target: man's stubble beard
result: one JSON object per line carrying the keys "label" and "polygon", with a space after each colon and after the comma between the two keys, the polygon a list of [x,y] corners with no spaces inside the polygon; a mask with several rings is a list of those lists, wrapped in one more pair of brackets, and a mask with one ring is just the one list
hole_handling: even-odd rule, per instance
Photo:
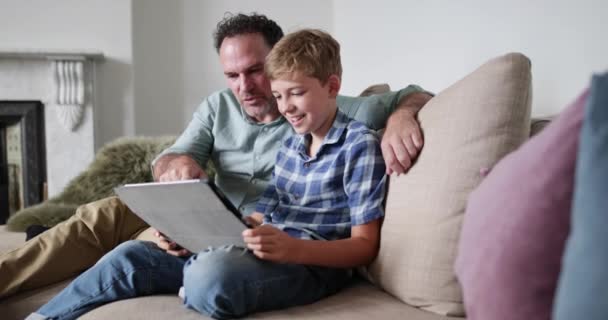
{"label": "man's stubble beard", "polygon": [[250,110],[254,113],[249,115],[250,117],[259,118],[264,118],[269,115],[273,115],[273,120],[275,120],[281,116],[280,111],[279,113],[276,100],[272,96],[266,100],[266,104],[262,106],[249,106],[249,110]]}

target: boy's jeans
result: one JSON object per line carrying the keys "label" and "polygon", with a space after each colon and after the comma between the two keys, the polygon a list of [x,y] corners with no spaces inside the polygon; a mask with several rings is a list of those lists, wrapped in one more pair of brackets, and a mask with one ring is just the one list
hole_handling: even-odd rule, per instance
{"label": "boy's jeans", "polygon": [[184,305],[202,313],[218,319],[241,317],[252,312],[285,308],[296,305],[309,304],[338,291],[349,282],[351,274],[349,270],[276,263],[260,260],[246,249],[230,246],[207,250],[187,259],[172,256],[159,249],[154,243],[134,240],[124,243],[103,257],[97,264],[74,280],[71,284],[34,314],[30,315],[29,319],[74,319],[98,306],[117,300],[159,293],[177,293],[183,282],[185,297]]}

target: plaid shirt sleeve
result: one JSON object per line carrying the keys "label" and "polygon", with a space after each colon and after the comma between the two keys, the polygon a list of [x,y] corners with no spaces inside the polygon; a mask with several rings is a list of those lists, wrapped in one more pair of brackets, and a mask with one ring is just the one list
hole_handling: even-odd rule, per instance
{"label": "plaid shirt sleeve", "polygon": [[348,203],[350,210],[351,222],[352,226],[364,224],[380,218],[384,216],[384,209],[382,204],[386,190],[386,170],[378,139],[373,133],[369,132],[360,136],[353,144],[347,155],[344,177],[344,183],[345,191],[348,197]]}

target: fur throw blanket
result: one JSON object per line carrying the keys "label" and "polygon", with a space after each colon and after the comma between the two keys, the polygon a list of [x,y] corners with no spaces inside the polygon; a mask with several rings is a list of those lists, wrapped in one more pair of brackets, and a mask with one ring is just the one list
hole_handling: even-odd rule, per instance
{"label": "fur throw blanket", "polygon": [[10,217],[7,223],[7,229],[13,231],[24,231],[29,225],[42,225],[50,227],[68,218],[74,214],[78,206],[113,195],[113,188],[119,185],[130,183],[147,182],[152,181],[152,176],[150,164],[156,155],[169,146],[175,141],[175,137],[137,137],[133,138],[120,138],[102,147],[97,153],[94,160],[86,170],[70,181],[63,191],[58,195],[46,201],[19,211]]}

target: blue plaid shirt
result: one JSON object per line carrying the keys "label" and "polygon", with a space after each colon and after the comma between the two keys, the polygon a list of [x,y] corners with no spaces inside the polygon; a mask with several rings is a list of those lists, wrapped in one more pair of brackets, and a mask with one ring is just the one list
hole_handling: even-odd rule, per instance
{"label": "blue plaid shirt", "polygon": [[338,110],[334,123],[326,136],[315,157],[309,157],[306,151],[311,139],[310,135],[293,135],[285,141],[278,153],[271,183],[265,191],[257,205],[256,210],[264,214],[264,223],[271,224],[296,238],[335,240],[350,237],[351,226],[364,224],[380,218],[385,214],[382,204],[385,193],[385,166],[376,134],[361,123],[354,121]]}

